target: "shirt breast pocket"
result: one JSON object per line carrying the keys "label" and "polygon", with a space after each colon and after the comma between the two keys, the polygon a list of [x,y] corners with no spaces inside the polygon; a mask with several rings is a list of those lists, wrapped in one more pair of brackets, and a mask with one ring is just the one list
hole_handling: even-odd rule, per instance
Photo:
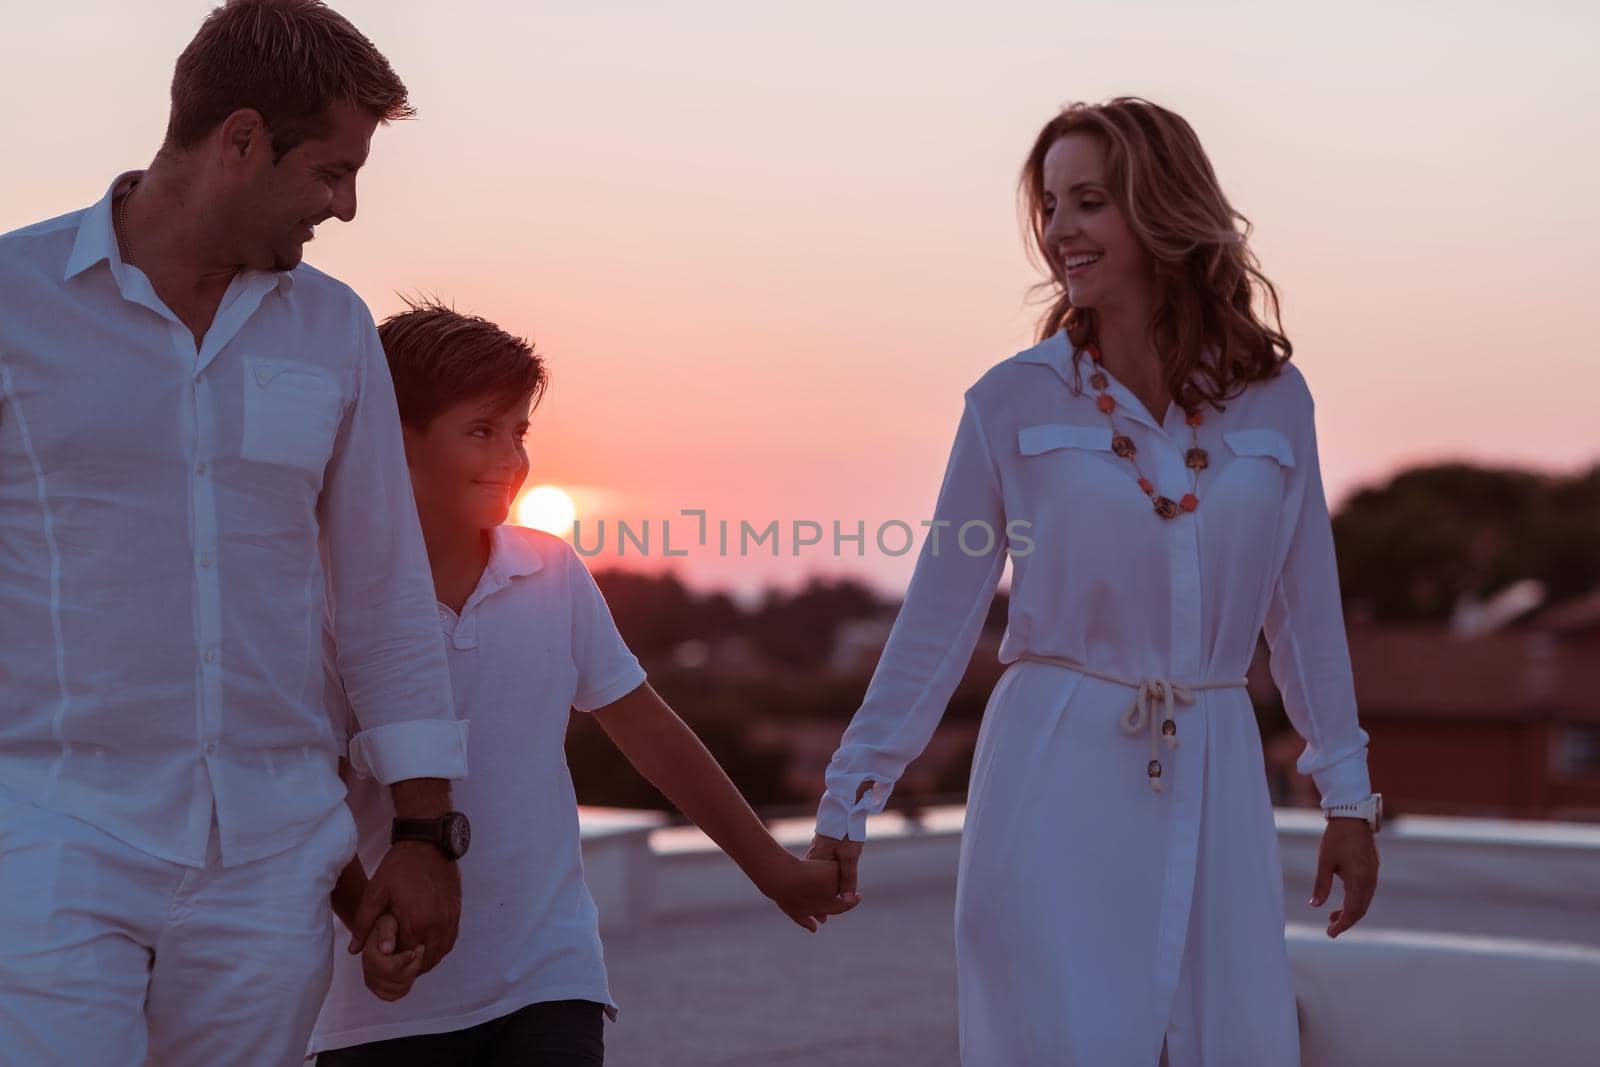
{"label": "shirt breast pocket", "polygon": [[1091,509],[1075,506],[1065,509],[1065,515],[1096,514],[1105,518],[1104,507],[1115,507],[1120,502],[1143,502],[1132,466],[1114,453],[1111,427],[1061,423],[1020,427],[1017,448],[1021,458],[1017,466],[1017,499],[1009,504],[1020,514],[1029,514],[1037,524],[1045,524],[1049,515],[1057,514],[1058,503],[1069,499],[1078,505],[1093,501]]}
{"label": "shirt breast pocket", "polygon": [[1111,453],[1113,433],[1110,428],[1067,424],[1046,424],[1020,428],[1018,436],[1019,453],[1024,456],[1036,456],[1060,449],[1073,449]]}
{"label": "shirt breast pocket", "polygon": [[241,456],[244,460],[321,472],[329,461],[343,405],[342,393],[336,381],[323,369],[302,362],[248,357],[244,360],[245,370]]}
{"label": "shirt breast pocket", "polygon": [[1226,443],[1236,457],[1263,457],[1271,460],[1279,467],[1285,470],[1293,467],[1295,463],[1292,447],[1287,437],[1279,431],[1270,429],[1247,429],[1226,432],[1223,436]]}
{"label": "shirt breast pocket", "polygon": [[1287,437],[1277,430],[1263,428],[1230,431],[1223,434],[1224,441],[1233,458],[1220,471],[1208,497],[1202,473],[1200,495],[1209,505],[1239,509],[1240,513],[1258,516],[1275,515],[1286,495],[1289,473],[1295,465],[1293,449]]}

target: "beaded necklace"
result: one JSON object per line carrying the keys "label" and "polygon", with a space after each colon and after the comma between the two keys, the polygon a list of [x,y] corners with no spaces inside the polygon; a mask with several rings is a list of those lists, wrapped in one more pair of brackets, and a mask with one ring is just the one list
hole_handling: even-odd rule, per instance
{"label": "beaded necklace", "polygon": [[1107,392],[1109,380],[1101,365],[1101,355],[1097,346],[1090,344],[1085,347],[1096,364],[1088,382],[1096,392],[1096,403],[1099,410],[1107,415],[1113,431],[1112,447],[1115,454],[1130,461],[1134,468],[1139,486],[1151,500],[1155,514],[1164,520],[1170,520],[1185,512],[1195,512],[1200,504],[1197,494],[1198,472],[1209,467],[1209,453],[1199,445],[1198,429],[1203,422],[1203,413],[1197,409],[1186,409],[1186,422],[1191,432],[1191,447],[1186,451],[1185,462],[1190,474],[1190,491],[1176,502],[1165,496],[1156,494],[1154,485],[1141,469],[1137,457],[1137,449],[1132,439],[1120,431],[1116,409],[1116,399]]}

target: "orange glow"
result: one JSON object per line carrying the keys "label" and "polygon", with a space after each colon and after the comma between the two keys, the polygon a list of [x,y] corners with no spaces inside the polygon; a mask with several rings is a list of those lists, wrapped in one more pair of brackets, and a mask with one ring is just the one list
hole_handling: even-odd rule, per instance
{"label": "orange glow", "polygon": [[551,485],[541,485],[527,491],[519,499],[515,508],[515,521],[517,525],[540,530],[570,539],[574,520],[577,516],[576,506],[571,496],[561,488]]}

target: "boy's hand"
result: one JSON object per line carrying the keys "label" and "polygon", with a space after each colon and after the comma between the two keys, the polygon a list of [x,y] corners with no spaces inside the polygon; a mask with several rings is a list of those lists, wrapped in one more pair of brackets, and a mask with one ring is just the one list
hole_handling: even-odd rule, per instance
{"label": "boy's hand", "polygon": [[352,954],[362,952],[376,918],[384,912],[394,915],[404,944],[423,946],[423,973],[437,965],[452,947],[457,937],[461,906],[461,884],[458,866],[434,845],[426,842],[402,841],[391,846],[366,885],[354,922],[349,950]]}
{"label": "boy's hand", "polygon": [[778,869],[767,877],[761,890],[786,914],[799,925],[814,933],[828,916],[842,913],[854,907],[855,903],[842,900],[839,895],[839,865],[834,861],[804,860],[786,854],[786,861],[779,864]]}
{"label": "boy's hand", "polygon": [[395,1001],[405,996],[422,969],[424,950],[420,944],[405,951],[398,951],[398,922],[391,913],[385,913],[377,919],[363,947],[362,958],[364,980],[369,989],[378,997],[386,1001]]}

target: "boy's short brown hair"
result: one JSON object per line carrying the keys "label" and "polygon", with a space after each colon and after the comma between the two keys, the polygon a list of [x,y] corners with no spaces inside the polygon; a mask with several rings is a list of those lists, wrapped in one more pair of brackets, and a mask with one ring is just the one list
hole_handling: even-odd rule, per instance
{"label": "boy's short brown hair", "polygon": [[528,397],[535,406],[547,389],[548,377],[543,358],[528,340],[511,335],[485,318],[461,313],[433,299],[406,299],[408,310],[388,317],[378,329],[392,377],[402,424],[424,433],[435,416],[460,402],[501,398],[508,407]]}
{"label": "boy's short brown hair", "polygon": [[269,129],[275,162],[301,142],[326,135],[332,128],[331,108],[338,103],[350,104],[385,123],[415,116],[406,88],[383,55],[350,22],[318,0],[231,0],[212,10],[175,64],[166,144],[182,150],[200,142],[236,110],[257,110]]}

